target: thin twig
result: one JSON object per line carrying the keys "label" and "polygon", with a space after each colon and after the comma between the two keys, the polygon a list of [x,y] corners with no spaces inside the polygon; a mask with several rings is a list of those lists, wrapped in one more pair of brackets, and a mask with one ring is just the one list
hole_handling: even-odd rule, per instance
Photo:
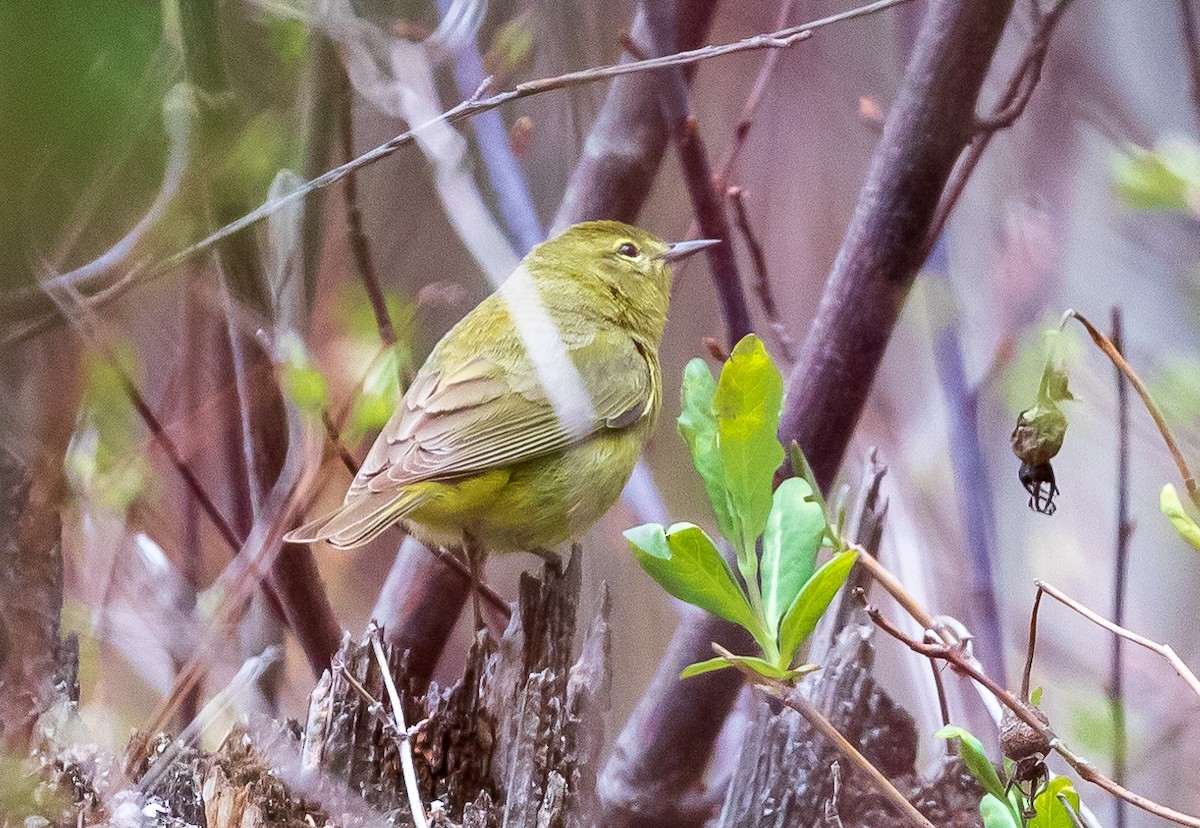
{"label": "thin twig", "polygon": [[[721,193],[714,185],[713,173],[706,148],[695,117],[689,112],[688,86],[681,68],[675,67],[657,73],[660,104],[669,133],[676,146],[682,175],[692,204],[694,217],[703,237],[722,240],[722,244],[709,248],[706,253],[730,347],[753,330],[739,271],[732,247],[730,227]],[[677,48],[677,0],[660,0],[642,5],[653,52],[658,55],[669,54]]]}
{"label": "thin twig", "polygon": [[996,133],[1011,126],[1024,111],[1040,78],[1047,55],[1050,39],[1063,14],[1074,0],[1058,0],[1055,6],[1037,19],[1037,28],[1023,56],[991,114],[976,117],[976,133],[956,167],[944,191],[925,238],[922,259],[926,258],[940,237],[946,223],[973,172]]}
{"label": "thin twig", "polygon": [[[715,176],[716,187],[722,188],[727,185],[732,171],[744,147],[753,124],[755,114],[764,96],[767,85],[781,56],[780,51],[771,51],[766,56],[742,109],[735,127],[733,140],[717,165]],[[775,29],[783,29],[792,15],[796,5],[796,0],[785,0],[780,5],[775,25]]]}
{"label": "thin twig", "polygon": [[1022,675],[1022,681],[1020,695],[1021,700],[1026,702],[1030,700],[1031,686],[1031,674],[1035,656],[1037,639],[1038,621],[1042,592],[1040,589],[1035,596],[1030,615],[1029,629],[1025,663]]}
{"label": "thin twig", "polygon": [[[380,337],[384,344],[390,347],[396,343],[395,330],[387,307],[386,300],[375,270],[359,204],[356,172],[352,170],[345,177],[345,195],[350,246],[353,257],[373,312]],[[353,110],[353,95],[347,94],[343,100],[340,112],[340,127],[343,155],[348,161],[354,159]]]}
{"label": "thin twig", "polygon": [[[1128,421],[1128,384],[1123,373],[1114,366],[1117,395],[1117,489],[1113,600],[1113,621],[1120,626],[1124,626],[1129,544],[1132,527],[1129,514],[1130,440]],[[1128,748],[1124,699],[1123,646],[1121,637],[1113,639],[1109,679],[1107,690],[1114,730],[1113,749],[1113,779],[1119,784],[1125,784]],[[1123,330],[1121,309],[1115,306],[1111,309],[1112,339],[1115,349],[1123,353]],[[1116,828],[1124,828],[1128,819],[1124,801],[1118,801],[1115,816]]]}
{"label": "thin twig", "polygon": [[[943,726],[949,726],[951,722],[947,698],[940,670],[936,662],[930,661],[931,668],[939,705],[939,711]],[[945,742],[950,753],[957,753],[957,741],[952,739]],[[926,632],[927,639],[935,635],[931,630]]]}
{"label": "thin twig", "polygon": [[[349,174],[389,156],[414,141],[418,134],[438,123],[454,125],[474,116],[522,99],[552,91],[566,90],[630,74],[692,64],[732,54],[767,49],[786,49],[813,36],[816,30],[850,19],[862,17],[900,5],[911,0],[878,0],[872,3],[797,26],[787,27],[774,32],[755,35],[725,44],[706,46],[669,55],[577,71],[522,83],[509,90],[485,98],[486,80],[476,94],[427,122],[419,125],[305,183],[283,196],[267,202],[222,227],[203,239],[157,263],[138,268],[116,280],[107,272],[79,282],[54,276],[30,291],[69,286],[81,291],[105,291],[103,297],[95,294],[89,297],[92,304],[113,299],[133,285],[161,277],[192,258],[265,219],[290,204],[339,181]],[[0,308],[27,298],[21,290],[0,299]],[[24,336],[26,330],[4,336],[5,345]]]}
{"label": "thin twig", "polygon": [[887,620],[878,608],[867,603],[864,597],[865,610],[876,626],[915,652],[928,658],[944,660],[983,686],[1020,719],[1046,740],[1051,746],[1083,779],[1148,812],[1181,825],[1200,828],[1200,818],[1173,809],[1128,790],[1102,773],[1093,765],[1069,749],[1051,728],[1032,713],[1027,705],[1019,701],[1008,691],[972,664],[954,648],[915,640]]}
{"label": "thin twig", "polygon": [[371,635],[371,642],[391,704],[394,727],[398,736],[400,760],[411,814],[416,828],[428,828],[428,821],[421,798],[416,776],[412,748],[403,713],[401,701],[386,658],[378,637]]}
{"label": "thin twig", "polygon": [[1076,319],[1085,328],[1095,344],[1113,363],[1126,378],[1137,392],[1154,421],[1182,477],[1186,489],[1194,505],[1200,508],[1200,488],[1168,426],[1165,417],[1142,380],[1111,341],[1085,317],[1073,309],[1068,309],[1063,316],[1063,325],[1070,318]]}
{"label": "thin twig", "polygon": [[777,339],[786,362],[789,366],[795,362],[795,345],[780,317],[778,305],[769,280],[765,253],[761,244],[751,226],[745,202],[745,193],[741,187],[731,186],[725,191],[734,209],[735,223],[751,255],[755,273],[754,288],[769,324]]}
{"label": "thin twig", "polygon": [[923,828],[934,828],[933,824],[900,792],[888,778],[865,757],[806,699],[800,693],[789,693],[780,685],[762,683],[759,676],[760,681],[754,685],[758,690],[777,699],[783,704],[799,713],[812,727],[836,745],[839,750],[858,768],[872,779],[881,793],[911,824]]}
{"label": "thin twig", "polygon": [[1037,580],[1035,584],[1039,592],[1043,592],[1103,628],[1133,643],[1157,653],[1167,660],[1195,694],[1200,698],[1200,681],[1197,677],[1169,645],[1159,643],[1131,631],[1126,628],[1107,619],[1071,598],[1050,584]]}

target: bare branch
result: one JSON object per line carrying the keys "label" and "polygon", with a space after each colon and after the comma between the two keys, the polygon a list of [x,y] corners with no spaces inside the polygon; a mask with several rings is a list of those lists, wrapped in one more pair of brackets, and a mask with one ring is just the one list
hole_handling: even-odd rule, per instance
{"label": "bare branch", "polygon": [[1159,643],[1131,631],[1089,609],[1048,583],[1038,580],[1035,584],[1039,592],[1043,592],[1096,624],[1122,638],[1157,653],[1167,660],[1195,694],[1200,698],[1200,681],[1169,645]]}
{"label": "bare branch", "polygon": [[[1128,382],[1119,368],[1114,368],[1117,394],[1117,489],[1113,593],[1113,619],[1116,625],[1124,625],[1130,536],[1134,527],[1129,514],[1130,464],[1130,448],[1128,390]],[[1107,691],[1114,728],[1113,749],[1113,778],[1119,785],[1125,783],[1128,754],[1128,740],[1124,702],[1123,641],[1118,637],[1113,642]],[[1117,351],[1123,353],[1123,329],[1121,309],[1115,305],[1111,310],[1112,340]],[[1124,801],[1118,800],[1116,812],[1116,828],[1125,828],[1127,815]]]}
{"label": "bare branch", "polygon": [[[345,194],[351,251],[374,315],[380,338],[385,346],[392,346],[397,342],[394,327],[388,311],[384,294],[376,273],[363,223],[358,197],[357,176],[354,171],[346,175]],[[340,128],[343,157],[349,160],[354,158],[353,105],[353,96],[347,94],[340,108]]]}
{"label": "bare branch", "polygon": [[941,199],[924,241],[922,258],[927,257],[940,236],[971,175],[996,132],[1010,127],[1024,111],[1040,78],[1048,51],[1050,39],[1061,17],[1073,0],[1059,0],[1050,11],[1037,17],[1037,28],[1023,56],[992,113],[974,118],[977,131],[965,153],[958,163]]}
{"label": "bare branch", "polygon": [[[657,72],[659,98],[667,128],[676,147],[683,177],[692,205],[696,222],[703,237],[723,241],[705,251],[727,334],[727,343],[731,347],[752,331],[749,313],[731,241],[730,228],[721,193],[715,185],[709,158],[695,118],[690,113],[687,84],[681,67]],[[659,55],[668,54],[676,50],[676,0],[661,0],[640,5],[653,53]]]}
{"label": "bare branch", "polygon": [[755,270],[755,278],[754,287],[768,322],[778,341],[787,365],[793,364],[795,360],[794,343],[780,317],[779,310],[769,278],[764,250],[750,224],[745,199],[745,193],[740,187],[732,186],[727,189],[726,194],[734,208],[735,221],[743,239],[749,249]]}
{"label": "bare branch", "polygon": [[868,760],[800,693],[787,693],[782,686],[756,683],[755,688],[777,699],[786,706],[796,711],[816,730],[835,744],[842,753],[858,768],[869,776],[886,799],[913,825],[923,828],[934,828],[933,824],[913,806],[882,772]]}

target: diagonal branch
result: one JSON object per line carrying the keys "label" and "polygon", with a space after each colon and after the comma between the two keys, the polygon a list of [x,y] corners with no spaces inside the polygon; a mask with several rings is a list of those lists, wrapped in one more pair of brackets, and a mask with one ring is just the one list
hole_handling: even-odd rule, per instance
{"label": "diagonal branch", "polygon": [[[696,121],[689,111],[688,84],[681,68],[658,71],[658,92],[666,128],[676,147],[684,180],[693,208],[695,219],[704,238],[719,239],[722,243],[709,248],[706,253],[727,333],[727,345],[731,347],[752,331],[748,308],[732,245],[730,227],[722,196],[716,185],[708,155]],[[677,0],[642,3],[638,22],[644,22],[653,54],[668,54],[676,49]]]}
{"label": "diagonal branch", "polygon": [[[878,0],[863,6],[798,25],[728,43],[694,48],[673,55],[572,72],[522,83],[512,89],[485,97],[487,80],[474,95],[449,110],[328,171],[283,196],[268,201],[166,259],[121,274],[108,269],[68,285],[84,294],[94,305],[113,300],[134,286],[166,275],[185,262],[241,233],[291,204],[333,184],[353,172],[389,156],[415,141],[417,134],[437,124],[458,124],[472,117],[525,98],[665,68],[688,65],[733,54],[768,49],[785,49],[812,37],[818,29],[897,6],[910,0]],[[659,142],[652,127],[650,137],[638,148],[623,159],[614,145],[598,153],[590,150],[573,175],[554,225],[558,229],[589,218],[604,217],[633,220],[648,191],[665,143],[665,133]],[[0,296],[0,315],[10,327],[1,341],[9,345],[44,329],[57,315],[56,309],[43,302],[44,318],[12,320],[11,306],[31,300],[43,286]],[[710,0],[690,12],[684,24],[704,31],[711,9]],[[631,124],[608,122],[608,131],[613,134],[629,128]],[[633,102],[613,110],[613,114],[627,114],[638,105]],[[44,287],[68,287],[61,277],[54,277]],[[637,88],[626,85],[621,94],[636,93]],[[603,135],[606,124],[603,120],[596,125]]]}

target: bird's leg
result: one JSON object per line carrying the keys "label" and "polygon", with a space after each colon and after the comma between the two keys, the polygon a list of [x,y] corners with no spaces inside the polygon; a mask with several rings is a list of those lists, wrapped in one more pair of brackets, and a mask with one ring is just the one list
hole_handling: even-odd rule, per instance
{"label": "bird's leg", "polygon": [[485,551],[470,533],[463,531],[463,551],[466,558],[470,574],[470,586],[474,620],[474,628],[476,632],[486,629],[487,625],[482,612],[481,601],[481,590],[480,567],[484,559]]}
{"label": "bird's leg", "polygon": [[551,550],[539,547],[530,549],[528,551],[542,560],[548,568],[558,575],[563,574],[563,564],[561,555]]}

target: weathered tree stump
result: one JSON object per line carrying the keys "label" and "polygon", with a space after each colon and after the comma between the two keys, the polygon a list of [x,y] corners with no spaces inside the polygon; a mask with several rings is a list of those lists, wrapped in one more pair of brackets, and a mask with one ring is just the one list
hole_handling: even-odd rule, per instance
{"label": "weathered tree stump", "polygon": [[331,668],[314,688],[303,729],[254,722],[230,735],[217,753],[180,752],[169,772],[147,768],[159,780],[149,792],[165,816],[207,828],[254,828],[258,826],[303,826],[412,825],[401,765],[399,736],[391,724],[392,712],[373,642],[381,645],[401,700],[422,801],[437,826],[568,828],[593,825],[595,776],[605,711],[609,703],[609,608],[606,596],[581,645],[579,659],[572,661],[581,575],[581,556],[576,549],[564,572],[547,571],[543,580],[522,576],[516,613],[499,643],[481,631],[473,644],[462,679],[449,688],[418,688],[405,680],[403,656],[384,643],[383,631],[371,627],[363,641],[344,640]]}

